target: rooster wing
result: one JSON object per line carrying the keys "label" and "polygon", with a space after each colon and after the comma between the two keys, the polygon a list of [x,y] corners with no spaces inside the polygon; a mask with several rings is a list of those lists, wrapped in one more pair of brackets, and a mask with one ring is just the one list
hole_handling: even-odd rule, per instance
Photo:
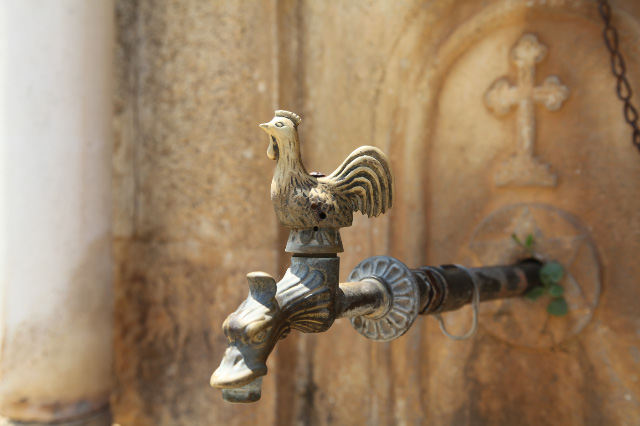
{"label": "rooster wing", "polygon": [[351,153],[341,165],[330,175],[319,180],[331,187],[333,192],[337,198],[346,200],[353,211],[359,211],[370,217],[376,217],[387,212],[393,205],[393,178],[389,160],[385,154],[377,148],[369,146],[362,146]]}

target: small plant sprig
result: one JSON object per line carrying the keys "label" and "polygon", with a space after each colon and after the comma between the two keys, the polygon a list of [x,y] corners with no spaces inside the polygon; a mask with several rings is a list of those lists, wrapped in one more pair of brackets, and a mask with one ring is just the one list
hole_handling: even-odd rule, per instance
{"label": "small plant sprig", "polygon": [[[553,298],[547,306],[547,312],[552,315],[557,316],[565,316],[568,312],[568,305],[564,295],[564,289],[560,284],[564,276],[564,268],[559,262],[548,262],[542,266],[539,277],[542,285],[536,286],[530,289],[525,293],[525,297],[530,300],[535,301],[547,293]],[[523,243],[514,232],[511,237],[517,244],[527,249],[530,255],[533,257],[535,241],[533,235],[528,235]]]}
{"label": "small plant sprig", "polygon": [[533,235],[532,234],[528,234],[524,242],[522,242],[518,236],[514,233],[513,233],[511,237],[517,244],[524,248],[528,251],[529,255],[533,256],[534,250],[535,240]]}
{"label": "small plant sprig", "polygon": [[547,312],[552,315],[557,316],[565,316],[568,312],[568,305],[564,295],[564,289],[560,284],[564,276],[564,267],[560,264],[556,262],[550,262],[543,265],[540,271],[540,276],[541,286],[536,286],[527,291],[525,297],[530,300],[535,301],[547,293],[553,298],[547,306]]}

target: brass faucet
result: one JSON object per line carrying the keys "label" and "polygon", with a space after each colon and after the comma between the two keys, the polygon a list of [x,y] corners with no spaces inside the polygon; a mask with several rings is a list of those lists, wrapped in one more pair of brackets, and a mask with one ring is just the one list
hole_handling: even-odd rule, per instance
{"label": "brass faucet", "polygon": [[286,111],[276,111],[275,117],[268,123],[259,125],[269,134],[268,157],[277,162],[271,186],[271,197],[278,220],[291,229],[285,251],[293,253],[290,268],[278,283],[265,272],[253,272],[247,275],[250,295],[224,322],[223,330],[228,340],[228,346],[221,363],[211,377],[211,386],[222,389],[223,398],[230,402],[254,402],[260,398],[262,378],[267,372],[266,361],[278,340],[286,337],[292,329],[307,333],[316,333],[328,330],[336,318],[348,317],[356,331],[372,340],[387,341],[401,337],[411,326],[419,314],[428,315],[457,309],[468,303],[517,296],[538,283],[540,263],[524,262],[518,265],[481,268],[466,268],[454,265],[428,267],[412,270],[398,260],[387,256],[376,256],[364,260],[351,273],[346,283],[339,283],[339,252],[343,251],[339,228],[351,225],[354,210],[372,217],[388,212],[393,203],[393,176],[388,158],[377,147],[359,147],[329,176],[307,172],[301,160],[297,128],[301,121],[297,115]]}

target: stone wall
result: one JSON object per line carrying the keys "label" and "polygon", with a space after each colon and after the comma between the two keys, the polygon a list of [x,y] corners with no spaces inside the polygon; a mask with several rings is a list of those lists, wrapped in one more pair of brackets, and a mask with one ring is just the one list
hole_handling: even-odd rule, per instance
{"label": "stone wall", "polygon": [[[640,156],[632,146],[600,33],[602,25],[593,1],[379,1],[353,2],[275,1],[246,4],[217,1],[142,1],[117,1],[115,202],[116,304],[116,386],[112,401],[116,421],[123,426],[218,424],[618,424],[631,423],[640,415],[637,334],[637,262],[640,202],[637,180]],[[259,269],[281,277],[289,260],[282,252],[286,235],[276,224],[268,196],[273,164],[265,155],[268,139],[256,124],[269,120],[277,107],[301,114],[302,155],[309,170],[331,172],[357,145],[372,144],[389,153],[396,175],[397,202],[389,216],[373,220],[358,216],[352,228],[343,230],[342,281],[357,262],[373,254],[390,254],[413,266],[442,263],[482,264],[512,260],[511,232],[535,233],[542,254],[570,264],[571,315],[550,322],[543,308],[519,304],[485,306],[479,333],[469,342],[452,342],[442,336],[433,318],[420,318],[405,337],[391,343],[368,342],[342,320],[321,336],[292,333],[271,355],[261,401],[249,406],[227,405],[207,383],[226,346],[220,324],[247,294],[245,274]],[[554,74],[569,94],[556,111],[536,103],[533,122],[519,119],[518,105],[502,116],[495,113],[484,98],[496,80],[505,76],[516,86],[517,70],[509,54],[523,35],[532,33],[547,53],[535,67],[535,87]],[[555,184],[499,185],[496,176],[514,153],[522,152],[521,137],[533,141],[533,155],[557,177]],[[640,6],[631,0],[612,2],[632,86],[640,88]],[[447,317],[452,330],[461,331],[470,319],[467,310]]]}

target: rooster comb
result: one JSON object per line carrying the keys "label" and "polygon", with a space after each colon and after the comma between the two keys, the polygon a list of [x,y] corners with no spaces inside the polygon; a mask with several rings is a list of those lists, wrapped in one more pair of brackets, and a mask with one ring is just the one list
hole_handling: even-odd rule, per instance
{"label": "rooster comb", "polygon": [[279,110],[275,111],[275,116],[280,117],[288,118],[290,120],[294,123],[295,128],[297,128],[301,121],[300,117],[294,113],[288,111],[282,110]]}

